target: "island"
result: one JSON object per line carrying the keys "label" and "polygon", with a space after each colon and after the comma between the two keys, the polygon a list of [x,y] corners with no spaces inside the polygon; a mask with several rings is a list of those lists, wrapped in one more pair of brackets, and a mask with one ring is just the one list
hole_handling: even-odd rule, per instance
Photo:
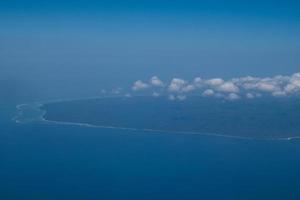
{"label": "island", "polygon": [[171,101],[164,97],[155,97],[138,96],[136,97],[121,97],[101,98],[65,101],[44,104],[40,107],[45,113],[43,117],[47,121],[77,124],[86,124],[94,126],[121,128],[129,128],[137,130],[146,130],[179,133],[186,133],[228,136],[228,137],[251,138],[256,139],[263,138],[274,139],[300,137],[300,98],[263,98],[247,100],[227,101],[215,98],[190,97],[184,101]]}

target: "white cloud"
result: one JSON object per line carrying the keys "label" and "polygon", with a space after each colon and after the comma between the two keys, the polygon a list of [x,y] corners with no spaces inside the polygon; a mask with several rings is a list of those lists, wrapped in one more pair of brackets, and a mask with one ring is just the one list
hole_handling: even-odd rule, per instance
{"label": "white cloud", "polygon": [[200,88],[198,87],[202,87],[204,83],[203,84],[203,79],[199,77],[195,77],[197,78],[194,78],[193,82],[194,86]]}
{"label": "white cloud", "polygon": [[247,83],[256,82],[260,80],[260,78],[249,76],[247,76],[245,77],[234,78],[230,80],[236,84],[240,85],[244,83]]}
{"label": "white cloud", "polygon": [[226,98],[226,99],[231,100],[231,101],[240,99],[240,96],[234,93],[230,93]]}
{"label": "white cloud", "polygon": [[293,74],[289,80],[289,83],[285,86],[284,90],[286,91],[284,92],[290,93],[294,93],[300,91],[300,73],[295,73],[297,74]]}
{"label": "white cloud", "polygon": [[186,81],[182,79],[177,78],[173,78],[168,88],[169,91],[172,92],[180,92],[182,88],[186,85]]}
{"label": "white cloud", "polygon": [[150,84],[157,87],[163,87],[164,85],[163,81],[162,81],[157,77],[159,76],[153,76],[150,80]]}
{"label": "white cloud", "polygon": [[137,91],[146,89],[150,86],[149,85],[145,83],[140,80],[136,81],[132,87],[132,90]]}
{"label": "white cloud", "polygon": [[297,95],[300,95],[300,73],[295,73],[295,74],[288,76],[279,75],[271,77],[254,77],[252,76],[238,77],[226,80],[219,78],[205,79],[198,77],[194,78],[191,82],[180,78],[173,78],[169,84],[166,84],[156,76],[151,77],[148,83],[144,82],[141,80],[136,81],[132,87],[133,90],[136,91],[148,89],[152,96],[169,95],[170,100],[178,100],[186,98],[190,95],[195,94],[195,91],[199,91],[203,97],[207,97],[211,96],[219,98],[223,98],[229,100],[234,100],[242,98],[246,98],[250,99],[257,98],[264,96],[279,97],[289,97]]}
{"label": "white cloud", "polygon": [[219,86],[224,83],[224,80],[220,78],[212,78],[214,79],[210,79],[206,80],[206,84],[213,87]]}
{"label": "white cloud", "polygon": [[224,82],[224,83],[218,86],[217,89],[218,91],[228,93],[237,93],[239,92],[239,88],[232,82]]}
{"label": "white cloud", "polygon": [[288,93],[290,93],[297,90],[297,87],[296,86],[292,84],[289,84],[285,86],[284,90]]}
{"label": "white cloud", "polygon": [[202,96],[206,97],[213,96],[215,92],[211,89],[206,89],[202,94]]}
{"label": "white cloud", "polygon": [[256,83],[254,82],[244,82],[246,83],[242,83],[242,85],[243,89],[248,90],[256,89]]}
{"label": "white cloud", "polygon": [[182,92],[186,92],[187,93],[192,91],[196,89],[196,86],[190,84],[182,88]]}
{"label": "white cloud", "polygon": [[257,83],[256,86],[257,89],[265,92],[274,92],[279,90],[278,85],[277,87],[276,82],[269,82],[265,81],[261,81]]}

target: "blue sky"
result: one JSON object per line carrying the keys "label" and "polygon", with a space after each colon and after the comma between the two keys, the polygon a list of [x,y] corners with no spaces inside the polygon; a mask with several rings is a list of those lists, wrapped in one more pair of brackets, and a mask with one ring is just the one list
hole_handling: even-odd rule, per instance
{"label": "blue sky", "polygon": [[0,1],[0,51],[1,79],[3,83],[11,82],[17,85],[28,85],[34,94],[47,95],[71,95],[78,94],[82,95],[93,94],[101,87],[111,87],[115,84],[126,85],[137,79],[158,75],[164,79],[170,79],[174,77],[190,78],[197,76],[208,78],[215,77],[222,77],[226,78],[245,75],[270,76],[278,74],[291,74],[300,70],[300,39],[300,4],[296,1],[167,1],[61,1],[13,1]]}

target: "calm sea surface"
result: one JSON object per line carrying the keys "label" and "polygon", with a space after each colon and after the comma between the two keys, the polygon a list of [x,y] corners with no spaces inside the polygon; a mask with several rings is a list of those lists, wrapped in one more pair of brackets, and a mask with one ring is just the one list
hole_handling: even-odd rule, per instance
{"label": "calm sea surface", "polygon": [[15,105],[0,105],[0,199],[6,200],[21,199],[55,200],[60,199],[128,199],[133,200],[152,199],[178,199],[182,200],[199,199],[254,199],[300,199],[300,140],[244,140],[210,136],[140,132],[125,130],[98,128],[91,128],[67,125],[50,125],[37,123],[17,124],[10,119],[16,114]]}

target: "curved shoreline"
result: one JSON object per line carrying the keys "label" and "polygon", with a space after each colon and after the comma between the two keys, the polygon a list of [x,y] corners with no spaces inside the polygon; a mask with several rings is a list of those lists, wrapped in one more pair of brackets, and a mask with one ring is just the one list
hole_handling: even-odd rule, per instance
{"label": "curved shoreline", "polygon": [[[155,133],[163,133],[176,134],[197,135],[219,137],[221,137],[234,139],[251,140],[288,140],[300,139],[300,136],[296,136],[276,138],[261,138],[237,136],[224,134],[212,133],[205,133],[189,131],[179,131],[163,130],[149,129],[145,129],[126,127],[109,126],[99,125],[95,125],[87,123],[74,122],[60,121],[50,120],[46,119],[45,115],[47,114],[47,111],[40,108],[44,105],[47,104],[65,102],[85,100],[101,99],[114,98],[129,98],[119,95],[120,96],[113,95],[115,96],[95,97],[79,98],[67,99],[51,100],[42,102],[38,102],[18,104],[16,107],[17,113],[12,119],[15,123],[19,123],[19,124],[23,123],[42,122],[48,124],[68,125],[77,126],[81,126],[91,128],[117,129],[135,131],[135,132],[140,131]],[[32,106],[40,112],[43,113],[35,117],[31,122],[22,122],[19,118],[23,113],[22,106]],[[146,97],[144,96],[137,96],[140,97]]]}

